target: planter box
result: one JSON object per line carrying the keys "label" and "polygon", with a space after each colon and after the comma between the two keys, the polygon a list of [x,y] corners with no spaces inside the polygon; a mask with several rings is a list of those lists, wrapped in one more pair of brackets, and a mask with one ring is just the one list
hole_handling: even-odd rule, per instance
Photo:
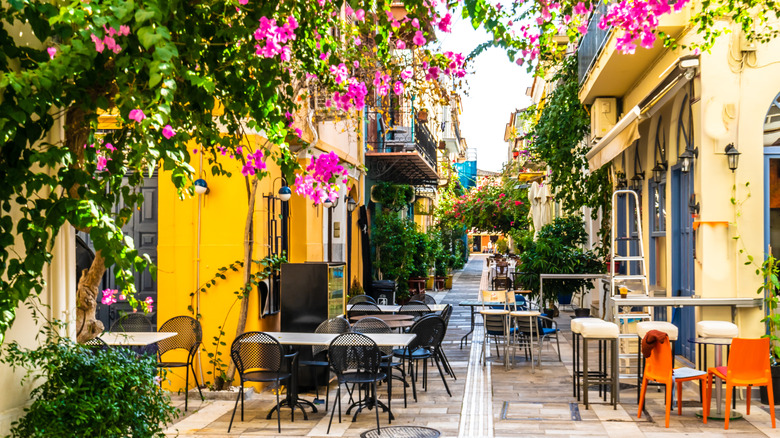
{"label": "planter box", "polygon": [[432,290],[434,289],[435,277],[433,276],[428,276],[426,282],[426,289],[428,290]]}
{"label": "planter box", "polygon": [[446,277],[445,284],[445,289],[452,289],[453,281],[453,276],[454,275],[450,274]]}

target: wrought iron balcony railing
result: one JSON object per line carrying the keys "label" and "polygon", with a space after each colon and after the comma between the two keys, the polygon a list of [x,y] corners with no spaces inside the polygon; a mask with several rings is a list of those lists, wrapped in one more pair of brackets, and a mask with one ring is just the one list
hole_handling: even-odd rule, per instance
{"label": "wrought iron balcony railing", "polygon": [[371,110],[367,112],[368,123],[367,130],[367,141],[370,151],[384,153],[401,153],[418,152],[426,162],[435,172],[437,168],[436,142],[426,123],[419,119],[411,110],[403,109],[395,110]]}
{"label": "wrought iron balcony railing", "polygon": [[578,74],[579,82],[582,84],[589,73],[602,50],[611,32],[611,29],[601,30],[598,25],[601,18],[607,11],[607,3],[600,3],[591,16],[587,34],[581,38],[577,51],[578,63]]}

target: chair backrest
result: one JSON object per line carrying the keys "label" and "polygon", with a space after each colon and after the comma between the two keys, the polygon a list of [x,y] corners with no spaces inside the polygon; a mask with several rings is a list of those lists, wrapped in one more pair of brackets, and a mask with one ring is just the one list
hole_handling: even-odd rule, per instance
{"label": "chair backrest", "polygon": [[423,302],[415,301],[411,301],[406,304],[402,305],[399,309],[397,313],[402,314],[415,316],[415,319],[423,316],[428,314],[432,312],[429,306]]}
{"label": "chair backrest", "polygon": [[733,338],[732,341],[728,359],[727,378],[747,381],[769,379],[771,378],[771,371],[769,359],[770,355],[770,342],[769,338],[748,339],[749,338]]}
{"label": "chair backrest", "polygon": [[354,296],[349,299],[348,304],[354,304],[366,302],[377,304],[374,298],[368,295],[362,294],[364,295],[358,295]]}
{"label": "chair backrest", "polygon": [[441,311],[440,315],[444,321],[446,326],[448,325],[453,309],[452,305],[448,304],[447,304],[443,310]]}
{"label": "chair backrest", "polygon": [[[515,301],[515,305],[520,307],[521,308],[526,308],[527,306],[527,301],[525,295],[525,294],[517,293],[522,291],[517,290],[510,290],[512,291],[508,291],[508,292]],[[509,299],[509,294],[508,297]]]}
{"label": "chair backrest", "polygon": [[[338,316],[324,321],[315,329],[315,333],[338,334],[349,332],[351,328],[350,324],[345,318]],[[327,351],[327,347],[323,346],[312,346],[312,355],[315,356],[324,352]]]}
{"label": "chair backrest", "polygon": [[254,331],[244,333],[235,338],[231,345],[230,353],[237,370],[241,376],[251,371],[262,371],[274,373],[280,372],[282,367],[284,356],[284,347],[272,336],[263,332]]}
{"label": "chair backrest", "polygon": [[202,328],[200,322],[193,318],[188,316],[178,316],[172,318],[167,321],[159,328],[158,332],[176,332],[177,335],[157,342],[158,350],[158,354],[161,355],[170,350],[181,349],[187,350],[190,355],[195,355],[202,340]]}
{"label": "chair backrest", "polygon": [[365,335],[360,333],[350,332],[338,336],[332,340],[328,348],[328,355],[331,369],[338,375],[343,375],[344,372],[352,370],[372,374],[378,373],[380,366],[382,354],[374,341]]}
{"label": "chair backrest", "polygon": [[504,290],[482,290],[481,297],[482,295],[482,301],[485,302],[502,303],[504,310],[516,310],[516,305],[515,296],[512,291]]}
{"label": "chair backrest", "polygon": [[349,306],[347,313],[348,317],[370,315],[377,314],[381,314],[382,312],[377,304],[369,302],[361,302]]}
{"label": "chair backrest", "polygon": [[409,345],[409,350],[413,351],[419,348],[433,348],[437,347],[444,335],[446,328],[444,321],[440,315],[431,314],[421,318],[410,328],[409,333],[413,333],[417,336]]}
{"label": "chair backrest", "polygon": [[497,262],[496,267],[496,277],[504,277],[504,278],[508,276],[508,269],[509,271],[508,263],[504,262]]}
{"label": "chair backrest", "polygon": [[[366,317],[368,318],[363,318],[353,324],[351,330],[356,333],[369,334],[381,334],[392,333],[392,330],[386,322],[376,317]],[[392,347],[381,347],[380,349],[384,355],[392,354]]]}
{"label": "chair backrest", "polygon": [[99,337],[95,337],[93,339],[86,341],[83,345],[93,352],[96,352],[100,350],[106,351],[110,348],[106,342]]}
{"label": "chair backrest", "polygon": [[664,343],[657,342],[654,346],[651,355],[646,358],[644,374],[650,379],[660,382],[671,382],[673,370],[672,363],[672,358],[670,342],[668,339]]}
{"label": "chair backrest", "polygon": [[432,296],[425,293],[420,293],[422,294],[417,294],[411,297],[410,301],[417,301],[422,302],[429,305],[438,303],[436,301]]}
{"label": "chair backrest", "polygon": [[119,318],[119,319],[112,324],[109,331],[114,332],[153,332],[153,327],[149,318],[142,313],[127,313]]}
{"label": "chair backrest", "polygon": [[506,321],[507,315],[503,315],[483,314],[484,330],[486,330],[492,334],[497,332],[502,335],[506,335]]}

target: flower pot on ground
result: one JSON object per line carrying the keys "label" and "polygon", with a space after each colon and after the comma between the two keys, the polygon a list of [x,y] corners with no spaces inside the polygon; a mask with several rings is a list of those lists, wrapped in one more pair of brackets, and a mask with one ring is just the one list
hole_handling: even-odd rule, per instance
{"label": "flower pot on ground", "polygon": [[590,309],[586,308],[577,308],[575,309],[574,310],[574,315],[576,318],[585,317],[589,317],[590,315]]}
{"label": "flower pot on ground", "polygon": [[560,292],[557,294],[557,298],[558,304],[563,305],[570,305],[572,301],[572,298],[573,294],[569,292],[570,293],[564,292]]}
{"label": "flower pot on ground", "polygon": [[448,274],[445,281],[445,289],[452,289],[453,285],[453,276],[452,274]]}
{"label": "flower pot on ground", "polygon": [[432,290],[434,289],[435,277],[436,276],[430,275],[427,277],[426,284],[426,289],[428,290]]}

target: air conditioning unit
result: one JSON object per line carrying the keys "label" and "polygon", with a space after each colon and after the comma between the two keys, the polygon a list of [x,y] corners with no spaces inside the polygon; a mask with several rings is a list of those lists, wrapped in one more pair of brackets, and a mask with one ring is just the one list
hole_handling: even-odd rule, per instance
{"label": "air conditioning unit", "polygon": [[617,98],[602,98],[596,98],[591,108],[591,136],[593,140],[603,138],[617,123]]}

